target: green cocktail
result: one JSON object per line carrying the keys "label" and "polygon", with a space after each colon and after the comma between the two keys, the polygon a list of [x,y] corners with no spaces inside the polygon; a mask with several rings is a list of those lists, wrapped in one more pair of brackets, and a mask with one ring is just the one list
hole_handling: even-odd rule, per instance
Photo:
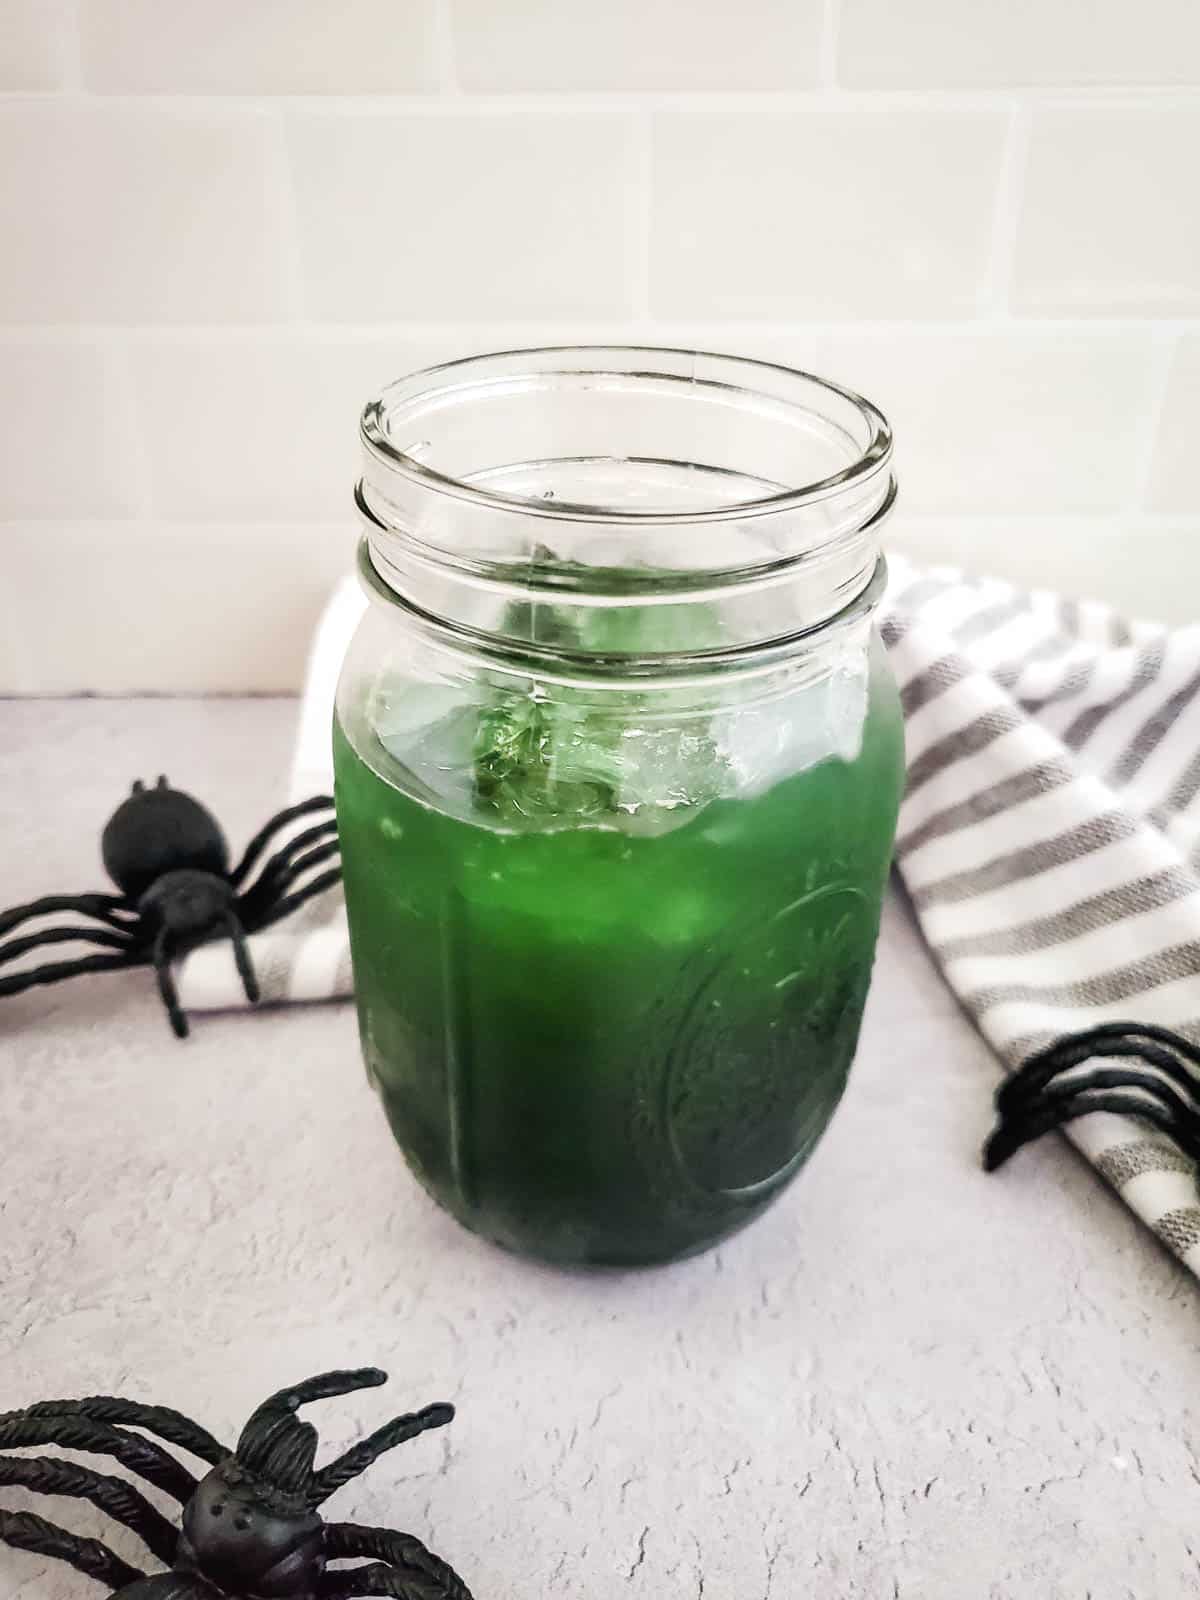
{"label": "green cocktail", "polygon": [[[618,1264],[664,1260],[704,1246],[753,1219],[806,1160],[839,1100],[855,1046],[870,974],[901,781],[901,724],[890,679],[876,669],[860,749],[852,759],[827,758],[752,795],[674,808],[667,830],[640,835],[603,806],[603,781],[571,773],[565,798],[577,815],[520,814],[522,783],[542,783],[541,762],[509,770],[507,795],[495,793],[495,745],[486,709],[477,718],[471,816],[448,815],[417,795],[425,783],[372,736],[335,729],[337,799],[363,1049],[397,1140],[424,1186],[465,1224],[502,1244],[556,1261]],[[552,707],[541,741],[556,732]]]}
{"label": "green cocktail", "polygon": [[372,602],[342,667],[334,734],[336,798],[363,1055],[401,1149],[426,1190],[467,1226],[504,1246],[559,1263],[629,1265],[669,1260],[712,1244],[757,1216],[804,1164],[838,1103],[854,1051],[870,975],[902,781],[901,723],[895,688],[871,624],[886,579],[877,534],[895,496],[888,423],[869,402],[816,377],[770,364],[691,351],[584,347],[510,352],[453,363],[390,384],[363,411],[360,572]]}

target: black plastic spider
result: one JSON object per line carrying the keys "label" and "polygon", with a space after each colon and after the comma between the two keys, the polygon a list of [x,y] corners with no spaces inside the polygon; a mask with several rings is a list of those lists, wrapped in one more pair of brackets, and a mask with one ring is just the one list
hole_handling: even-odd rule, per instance
{"label": "black plastic spider", "polygon": [[[321,1469],[314,1468],[317,1431],[294,1416],[301,1404],[386,1382],[385,1372],[371,1368],[323,1374],[270,1397],[253,1413],[232,1453],[200,1426],[174,1410],[108,1397],[44,1402],[0,1416],[0,1450],[50,1445],[110,1456],[183,1505],[179,1529],[128,1481],[54,1458],[0,1455],[0,1484],[88,1500],[136,1533],[168,1571],[150,1575],[130,1565],[98,1540],[77,1537],[32,1513],[0,1511],[0,1542],[63,1561],[110,1587],[111,1600],[315,1600],[345,1600],[357,1596],[393,1596],[400,1600],[471,1600],[470,1591],[453,1570],[411,1535],[349,1523],[325,1523],[316,1510],[332,1493],[369,1467],[385,1451],[452,1420],[455,1408],[440,1403],[394,1419]],[[169,1451],[130,1428],[140,1428],[210,1464],[211,1470],[199,1481]],[[371,1557],[370,1564],[334,1570],[328,1561]]]}
{"label": "black plastic spider", "polygon": [[262,865],[251,883],[250,876],[272,837],[296,819],[333,808],[331,797],[318,796],[281,811],[252,839],[239,863],[230,871],[228,846],[216,819],[204,806],[160,777],[152,790],[139,780],[104,828],[100,848],[105,868],[121,894],[52,895],[0,913],[0,936],[27,920],[60,911],[78,912],[102,925],[52,926],[0,945],[0,965],[43,945],[83,941],[112,951],[56,962],[0,977],[0,997],[88,972],[154,965],[161,996],[176,1036],[186,1038],[190,1027],[180,1005],[169,963],[199,944],[228,934],[232,942],[238,970],[248,1001],[258,1002],[259,989],[244,936],[265,929],[340,879],[340,867],[329,869],[295,888],[304,874],[337,855],[336,821],[331,815],[294,836]]}
{"label": "black plastic spider", "polygon": [[[994,1171],[1021,1147],[1054,1128],[1098,1110],[1143,1118],[1168,1133],[1186,1154],[1200,1161],[1200,1050],[1170,1029],[1131,1022],[1113,1022],[1062,1038],[1031,1057],[998,1089],[995,1099],[998,1120],[984,1147],[984,1168]],[[1077,1071],[1094,1058],[1123,1058],[1125,1064]]]}

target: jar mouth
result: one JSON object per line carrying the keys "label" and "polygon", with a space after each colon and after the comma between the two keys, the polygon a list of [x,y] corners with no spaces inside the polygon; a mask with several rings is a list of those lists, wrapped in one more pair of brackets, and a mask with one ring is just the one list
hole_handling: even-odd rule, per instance
{"label": "jar mouth", "polygon": [[[886,418],[869,400],[841,385],[802,370],[756,359],[666,346],[544,346],[471,357],[426,368],[390,384],[365,406],[359,431],[368,459],[413,484],[491,511],[509,511],[548,522],[654,528],[702,527],[770,516],[815,505],[867,483],[886,469],[892,455],[892,433]],[[767,493],[735,494],[732,486],[745,475],[710,463],[701,470],[729,479],[730,496],[708,506],[643,507],[504,490],[434,466],[415,453],[429,441],[410,437],[414,427],[472,399],[510,399],[521,390],[555,377],[598,388],[607,383],[678,385],[678,395],[740,402],[759,417],[802,411],[807,394],[821,398],[826,428],[844,441],[845,464],[800,483],[774,484]],[[668,456],[593,456],[572,458],[580,466],[612,460],[655,467],[697,470],[697,463]],[[363,495],[374,512],[369,465]],[[843,413],[837,420],[828,415],[830,403]]]}
{"label": "jar mouth", "polygon": [[600,634],[605,624],[594,613],[634,603],[656,613],[651,633],[687,635],[686,606],[713,605],[725,645],[764,642],[831,619],[870,584],[878,554],[878,532],[895,499],[891,428],[873,404],[836,384],[772,362],[679,349],[629,346],[560,346],[482,356],[429,368],[390,385],[366,406],[362,419],[363,473],[356,494],[371,565],[385,589],[415,609],[495,635],[518,628]]}

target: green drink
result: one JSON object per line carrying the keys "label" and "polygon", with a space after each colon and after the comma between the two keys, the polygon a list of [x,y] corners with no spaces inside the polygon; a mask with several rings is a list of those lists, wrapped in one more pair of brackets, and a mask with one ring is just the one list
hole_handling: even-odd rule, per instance
{"label": "green drink", "polygon": [[748,798],[716,798],[662,832],[639,836],[592,807],[547,829],[508,826],[476,774],[475,817],[449,816],[415,794],[422,784],[379,744],[356,752],[340,725],[335,734],[338,809],[363,1051],[397,1139],[426,1189],[465,1224],[502,1244],[561,1262],[637,1263],[671,1258],[708,1244],[755,1217],[804,1162],[838,1103],[855,1046],[873,955],[902,774],[899,717],[890,682],[877,672],[860,750],[852,760],[827,759]]}
{"label": "green drink", "polygon": [[757,363],[677,351],[551,350],[482,358],[401,380],[365,410],[361,572],[374,602],[343,667],[334,732],[336,799],[363,1056],[400,1148],[422,1185],[464,1225],[506,1247],[564,1264],[633,1265],[670,1260],[708,1246],[755,1218],[799,1171],[827,1125],[846,1083],[869,983],[903,774],[901,719],[894,686],[870,624],[885,578],[874,535],[893,498],[886,422],[868,403],[809,376]]}

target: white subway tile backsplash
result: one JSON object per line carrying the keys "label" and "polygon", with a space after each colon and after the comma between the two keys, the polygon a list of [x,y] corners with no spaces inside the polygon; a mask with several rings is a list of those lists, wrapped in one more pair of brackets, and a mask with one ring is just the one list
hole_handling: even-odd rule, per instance
{"label": "white subway tile backsplash", "polygon": [[1125,506],[1134,492],[1141,464],[1143,428],[1151,368],[1151,342],[1141,334],[1098,332],[1094,335],[1022,331],[932,333],[916,329],[887,334],[834,333],[790,346],[785,359],[814,364],[824,374],[861,391],[883,408],[894,427],[903,508],[922,514],[959,512],[969,515],[1106,512]]}
{"label": "white subway tile backsplash", "polygon": [[854,87],[925,87],[1010,85],[1189,84],[1200,83],[1200,9],[1193,0],[1143,0],[1136,6],[1124,0],[997,0],[979,5],[950,0],[841,0],[838,48],[838,80]]}
{"label": "white subway tile backsplash", "polygon": [[[1200,513],[1200,386],[1200,333],[1192,333],[1181,338],[1173,356],[1151,469],[1149,504],[1156,511]],[[1199,584],[1192,593],[1193,620],[1200,619],[1200,588]]]}
{"label": "white subway tile backsplash", "polygon": [[88,516],[94,518],[131,516],[140,510],[141,489],[137,454],[125,395],[115,373],[111,353],[92,342],[22,336],[0,341],[0,520]]}
{"label": "white subway tile backsplash", "polygon": [[502,0],[451,0],[458,79],[467,89],[496,91],[784,89],[817,82],[823,18],[822,0],[744,0],[736,7],[723,0],[692,0],[683,13],[677,0]]}
{"label": "white subway tile backsplash", "polygon": [[213,0],[183,4],[160,0],[82,0],[84,84],[102,91],[261,94],[425,91],[436,87],[433,38],[435,0]]}
{"label": "white subway tile backsplash", "polygon": [[149,464],[152,514],[172,520],[354,520],[352,493],[359,469],[358,419],[367,398],[386,382],[433,362],[467,353],[459,343],[379,337],[365,339],[283,332],[245,337],[185,337],[166,335],[136,342],[129,352],[139,416]]}
{"label": "white subway tile backsplash", "polygon": [[663,324],[656,334],[665,343],[702,346],[798,367],[859,391],[882,409],[894,427],[901,510],[923,518],[960,513],[966,516],[1108,514],[1128,504],[1140,476],[1153,367],[1151,338],[1141,331],[1049,330],[1043,325],[989,330],[898,325],[884,330],[846,324],[801,330]]}
{"label": "white subway tile backsplash", "polygon": [[651,309],[658,316],[766,318],[865,317],[944,317],[976,309],[985,270],[1007,116],[1000,110],[836,110],[660,114],[654,129]]}
{"label": "white subway tile backsplash", "polygon": [[1200,312],[1200,207],[1195,203],[1197,152],[1200,148],[1200,106],[1190,103],[1150,105],[1049,107],[1035,111],[1024,199],[1018,230],[1013,295],[1016,309],[1036,314],[1186,315]]}
{"label": "white subway tile backsplash", "polygon": [[8,322],[195,322],[276,320],[286,314],[281,188],[272,120],[262,112],[159,105],[141,107],[55,99],[0,102],[0,320]]}
{"label": "white subway tile backsplash", "polygon": [[685,343],[793,362],[863,390],[896,425],[900,505],[889,536],[910,553],[1111,600],[1129,612],[1194,622],[1200,567],[1200,217],[1194,171],[1200,140],[1200,0],[1016,0],[973,7],[958,0],[602,0],[0,0],[0,692],[295,689],[321,597],[352,558],[358,412],[379,384],[415,367],[502,346],[579,342]]}
{"label": "white subway tile backsplash", "polygon": [[0,92],[50,90],[62,87],[69,80],[75,53],[74,0],[4,0],[0,7]]}
{"label": "white subway tile backsplash", "polygon": [[1093,518],[920,518],[899,510],[885,533],[887,546],[929,564],[949,564],[977,572],[997,574],[1027,587],[1049,589],[1078,598],[1107,601],[1127,617],[1183,624],[1196,622],[1195,594],[1200,590],[1200,516],[1187,523],[1165,522],[1137,515],[1102,523]]}
{"label": "white subway tile backsplash", "polygon": [[350,521],[337,525],[172,525],[160,523],[0,524],[0,570],[22,599],[15,620],[17,635],[9,660],[0,655],[0,671],[24,675],[15,686],[0,679],[0,692],[72,693],[82,690],[102,693],[291,692],[299,687],[313,628],[332,586],[353,564],[356,531]]}
{"label": "white subway tile backsplash", "polygon": [[633,171],[630,121],[618,115],[330,115],[294,113],[288,123],[309,314],[340,321],[620,314],[630,303],[626,261]]}

